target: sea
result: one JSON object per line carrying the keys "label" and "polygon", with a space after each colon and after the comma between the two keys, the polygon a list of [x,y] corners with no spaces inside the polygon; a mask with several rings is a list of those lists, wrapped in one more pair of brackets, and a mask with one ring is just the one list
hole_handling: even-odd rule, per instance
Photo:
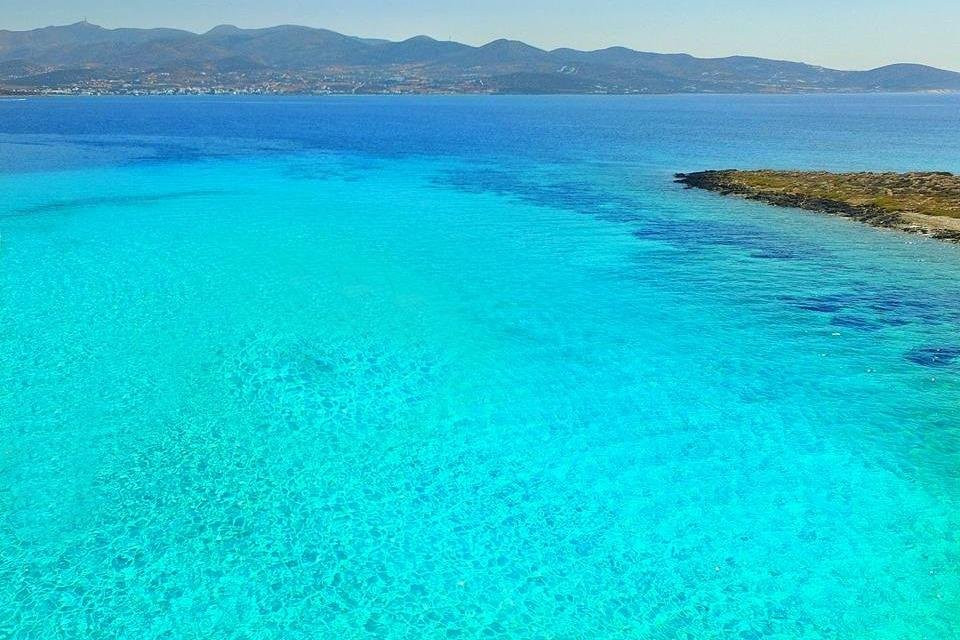
{"label": "sea", "polygon": [[0,101],[0,638],[475,639],[960,639],[960,246],[816,213],[777,208],[677,186],[673,173],[716,168],[960,171],[960,94],[765,96],[69,97]]}

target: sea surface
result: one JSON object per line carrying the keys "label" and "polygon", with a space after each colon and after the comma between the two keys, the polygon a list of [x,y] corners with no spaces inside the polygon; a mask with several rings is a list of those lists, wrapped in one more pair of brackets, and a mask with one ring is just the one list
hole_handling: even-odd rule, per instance
{"label": "sea surface", "polygon": [[0,101],[0,639],[104,638],[791,639],[960,639],[960,247],[814,213],[774,208],[679,187],[673,172],[735,167],[960,171],[960,95],[863,96],[136,98],[77,98]]}

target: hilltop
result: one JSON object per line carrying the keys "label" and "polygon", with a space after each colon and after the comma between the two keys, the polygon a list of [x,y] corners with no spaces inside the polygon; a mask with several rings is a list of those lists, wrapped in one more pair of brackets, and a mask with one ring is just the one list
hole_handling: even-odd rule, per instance
{"label": "hilltop", "polygon": [[398,42],[345,35],[329,30],[290,25],[248,30],[225,24],[200,34],[176,29],[109,29],[85,22],[26,31],[0,31],[0,91],[7,93],[372,93],[785,93],[814,92],[960,91],[960,74],[916,64],[895,64],[867,71],[842,71],[801,63],[740,56],[706,59],[684,54],[647,53],[618,46],[589,52],[564,48],[548,51],[517,41],[500,39],[478,47],[420,36]]}

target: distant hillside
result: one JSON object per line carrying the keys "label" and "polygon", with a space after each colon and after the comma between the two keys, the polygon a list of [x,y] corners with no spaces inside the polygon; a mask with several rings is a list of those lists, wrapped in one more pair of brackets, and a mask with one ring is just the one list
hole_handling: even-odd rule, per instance
{"label": "distant hillside", "polygon": [[297,93],[331,92],[376,93],[454,92],[473,93],[740,93],[851,92],[960,90],[960,74],[915,64],[897,64],[866,71],[842,71],[793,62],[747,57],[704,59],[682,54],[655,54],[617,47],[594,51],[563,49],[545,51],[518,41],[500,40],[478,47],[419,36],[400,42],[353,37],[327,30],[288,25],[246,30],[224,24],[202,34],[173,29],[107,29],[83,22],[22,32],[0,31],[0,90],[6,93],[173,93],[238,92]]}

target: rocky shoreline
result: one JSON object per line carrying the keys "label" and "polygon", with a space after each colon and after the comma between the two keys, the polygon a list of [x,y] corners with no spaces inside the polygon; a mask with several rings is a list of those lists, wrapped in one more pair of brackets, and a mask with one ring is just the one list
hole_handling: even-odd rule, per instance
{"label": "rocky shoreline", "polygon": [[837,173],[805,171],[739,170],[713,170],[675,174],[675,181],[686,186],[762,202],[776,206],[795,208],[843,216],[873,226],[920,234],[960,244],[960,177],[944,172],[882,173]]}

